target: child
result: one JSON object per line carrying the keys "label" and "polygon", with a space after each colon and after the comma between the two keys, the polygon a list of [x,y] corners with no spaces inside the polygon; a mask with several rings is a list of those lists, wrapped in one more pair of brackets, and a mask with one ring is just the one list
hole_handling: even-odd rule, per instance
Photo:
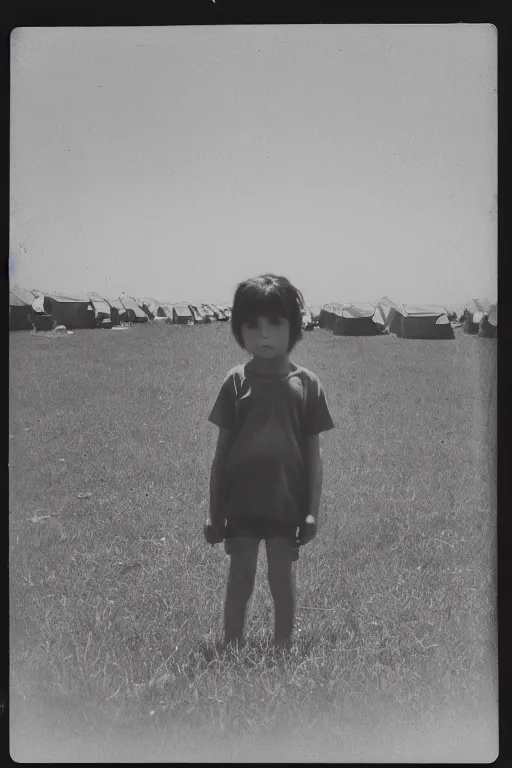
{"label": "child", "polygon": [[226,376],[208,419],[220,429],[210,477],[210,512],[204,530],[207,543],[214,544],[224,541],[230,564],[224,610],[224,644],[242,644],[247,604],[253,592],[260,539],[265,539],[268,568],[268,579],[275,610],[274,643],[279,646],[289,646],[294,623],[295,587],[292,565],[298,558],[298,547],[312,540],[316,534],[322,483],[322,464],[318,433],[334,427],[321,384],[314,373],[290,361],[289,354],[302,335],[303,295],[284,277],[267,274],[240,283],[236,290],[232,309],[231,328],[237,343],[253,357],[248,363],[235,366]]}

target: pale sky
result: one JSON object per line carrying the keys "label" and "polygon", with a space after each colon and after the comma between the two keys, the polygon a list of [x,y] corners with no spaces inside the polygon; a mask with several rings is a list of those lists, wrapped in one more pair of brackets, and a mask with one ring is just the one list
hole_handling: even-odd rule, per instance
{"label": "pale sky", "polygon": [[122,293],[165,301],[230,302],[237,282],[266,271],[284,274],[301,289],[310,305],[334,301],[374,301],[385,294],[404,303],[462,303],[469,298],[497,296],[497,32],[491,24],[451,24],[447,25],[301,25],[170,27],[18,28],[11,34],[11,279],[26,288],[75,293],[95,291],[111,299]]}

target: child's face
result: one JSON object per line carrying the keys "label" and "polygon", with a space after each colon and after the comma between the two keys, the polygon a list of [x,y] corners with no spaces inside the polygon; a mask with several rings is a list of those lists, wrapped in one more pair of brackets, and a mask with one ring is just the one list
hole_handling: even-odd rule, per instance
{"label": "child's face", "polygon": [[252,323],[244,323],[241,328],[242,336],[246,350],[253,356],[267,359],[283,355],[288,353],[290,334],[290,324],[287,318],[282,317],[271,319],[264,316],[260,316]]}

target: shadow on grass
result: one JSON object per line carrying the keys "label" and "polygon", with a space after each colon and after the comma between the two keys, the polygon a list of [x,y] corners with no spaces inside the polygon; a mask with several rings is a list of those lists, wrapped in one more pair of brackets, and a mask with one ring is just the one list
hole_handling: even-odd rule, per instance
{"label": "shadow on grass", "polygon": [[[283,661],[294,662],[301,662],[313,655],[320,650],[324,653],[328,647],[332,648],[340,645],[340,641],[346,640],[345,633],[331,630],[324,635],[306,633],[297,635],[288,647],[276,646],[270,636],[249,638],[240,646],[230,644],[226,645],[221,639],[200,642],[197,648],[189,653],[189,659],[203,669],[211,664],[237,662],[249,666],[259,667],[263,664],[270,666]],[[344,646],[345,650],[354,650],[357,646],[357,637],[353,637],[353,641]]]}
{"label": "shadow on grass", "polygon": [[191,652],[190,656],[208,665],[217,661],[256,661],[264,658],[269,660],[279,655],[279,650],[275,647],[270,638],[250,638],[243,643],[238,645],[232,644],[225,644],[222,640],[208,641],[200,642],[196,650]]}

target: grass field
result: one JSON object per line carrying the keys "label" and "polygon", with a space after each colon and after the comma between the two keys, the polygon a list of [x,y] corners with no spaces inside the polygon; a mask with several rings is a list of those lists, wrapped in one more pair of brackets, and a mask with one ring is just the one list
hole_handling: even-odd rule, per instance
{"label": "grass field", "polygon": [[220,638],[227,559],[222,546],[207,547],[201,530],[207,509],[209,472],[217,432],[206,418],[226,370],[245,359],[223,323],[201,327],[136,326],[125,332],[79,331],[62,339],[22,332],[10,334],[10,569],[11,753],[16,760],[35,754],[50,759],[253,759],[416,760],[493,759],[497,753],[496,518],[495,501],[496,341],[458,333],[454,341],[417,341],[386,337],[335,337],[325,331],[307,332],[291,358],[316,372],[323,384],[337,428],[324,436],[323,523],[316,540],[302,549],[297,569],[298,605],[294,648],[285,657],[277,657],[269,646],[274,621],[261,548],[259,572],[247,622],[248,645],[237,656],[218,656],[214,642]]}

